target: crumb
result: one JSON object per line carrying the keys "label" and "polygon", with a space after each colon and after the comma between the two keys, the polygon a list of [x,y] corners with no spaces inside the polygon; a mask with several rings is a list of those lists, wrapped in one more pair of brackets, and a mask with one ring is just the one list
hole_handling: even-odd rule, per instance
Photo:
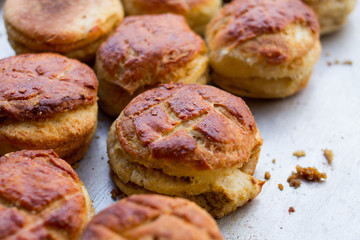
{"label": "crumb", "polygon": [[352,65],[353,64],[352,61],[348,60],[347,60],[342,63],[345,65]]}
{"label": "crumb", "polygon": [[101,157],[101,160],[104,160],[104,157]]}
{"label": "crumb", "polygon": [[288,211],[289,213],[290,214],[296,211],[295,210],[293,207],[289,207]]}
{"label": "crumb", "polygon": [[294,187],[296,190],[299,186],[300,188],[301,183],[299,179],[298,178],[297,173],[293,172],[292,173],[288,178],[287,181],[289,183],[290,187]]}
{"label": "crumb", "polygon": [[95,136],[96,140],[97,139],[101,138],[99,136]]}
{"label": "crumb", "polygon": [[72,167],[75,171],[79,166],[80,165],[79,162],[76,162],[76,163],[72,165]]}
{"label": "crumb", "polygon": [[323,152],[325,157],[330,165],[331,163],[332,165],[333,158],[333,154],[332,150],[326,149],[322,149]]}
{"label": "crumb", "polygon": [[301,166],[297,165],[296,167],[297,173],[298,174],[302,177],[301,178],[305,179],[309,181],[320,181],[323,179],[327,179],[327,177],[326,173],[320,173],[315,167],[311,167],[303,168]]}
{"label": "crumb", "polygon": [[266,180],[268,180],[272,177],[271,176],[269,172],[265,172],[265,176],[264,176]]}
{"label": "crumb", "polygon": [[340,64],[340,62],[337,58],[334,63],[336,64]]}
{"label": "crumb", "polygon": [[304,179],[308,181],[316,181],[318,182],[322,180],[323,179],[327,179],[327,177],[326,173],[321,173],[314,167],[310,167],[304,168],[298,165],[296,167],[296,173],[294,172],[291,173],[293,174],[289,176],[287,180],[289,183],[290,187],[298,188],[301,184],[300,179]]}
{"label": "crumb", "polygon": [[330,52],[326,52],[325,55],[328,57],[331,55]]}
{"label": "crumb", "polygon": [[279,189],[282,191],[283,191],[284,187],[282,184],[278,184]]}
{"label": "crumb", "polygon": [[94,168],[91,169],[94,171]]}
{"label": "crumb", "polygon": [[276,159],[274,159],[276,158],[272,159],[272,163],[275,164],[276,163]]}
{"label": "crumb", "polygon": [[297,150],[299,151],[296,151],[292,154],[298,158],[306,156],[306,155],[305,151],[301,150]]}
{"label": "crumb", "polygon": [[328,61],[327,64],[328,66],[332,66],[332,62],[330,61]]}
{"label": "crumb", "polygon": [[115,200],[120,196],[120,192],[118,188],[113,188],[111,192],[111,196],[113,200]]}

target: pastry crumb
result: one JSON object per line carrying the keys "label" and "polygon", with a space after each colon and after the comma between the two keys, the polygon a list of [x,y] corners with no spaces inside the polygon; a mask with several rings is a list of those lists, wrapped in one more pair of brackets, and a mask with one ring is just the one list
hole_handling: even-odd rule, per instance
{"label": "pastry crumb", "polygon": [[352,65],[353,64],[352,61],[348,60],[347,60],[342,63],[345,65]]}
{"label": "pastry crumb", "polygon": [[95,136],[96,139],[99,139],[101,137],[99,136]]}
{"label": "pastry crumb", "polygon": [[79,162],[77,162],[73,164],[72,167],[75,171],[80,165]]}
{"label": "pastry crumb", "polygon": [[290,214],[296,211],[295,210],[293,207],[289,207],[288,211],[289,213]]}
{"label": "pastry crumb", "polygon": [[272,159],[272,163],[275,164],[276,163],[276,159],[274,159],[276,158]]}
{"label": "pastry crumb", "polygon": [[279,189],[282,191],[283,191],[284,187],[282,184],[278,184]]}
{"label": "pastry crumb", "polygon": [[326,52],[325,55],[328,57],[331,55],[330,52]]}
{"label": "pastry crumb", "polygon": [[271,176],[269,172],[265,172],[265,176],[264,176],[266,180],[268,180],[272,177]]}
{"label": "pastry crumb", "polygon": [[332,62],[331,61],[327,61],[327,65],[330,66],[332,66]]}
{"label": "pastry crumb", "polygon": [[333,157],[333,151],[329,149],[322,149],[323,152],[325,157],[330,165],[331,163],[332,165]]}
{"label": "pastry crumb", "polygon": [[114,201],[115,200],[120,196],[120,192],[118,188],[113,188],[111,192],[111,197]]}
{"label": "pastry crumb", "polygon": [[308,167],[304,168],[298,165],[296,167],[296,173],[294,172],[289,176],[287,180],[289,183],[290,187],[294,187],[295,189],[299,187],[300,187],[301,183],[300,179],[303,179],[309,181],[314,181],[318,182],[322,180],[323,179],[327,179],[327,177],[326,173],[321,173],[314,167]]}
{"label": "pastry crumb", "polygon": [[299,151],[296,151],[292,154],[298,158],[306,156],[306,155],[305,151],[301,150],[297,150]]}

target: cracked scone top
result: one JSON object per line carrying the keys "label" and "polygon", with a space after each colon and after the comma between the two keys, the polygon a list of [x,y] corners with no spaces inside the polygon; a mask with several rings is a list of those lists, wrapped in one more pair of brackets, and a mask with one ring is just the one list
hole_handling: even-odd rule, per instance
{"label": "cracked scone top", "polygon": [[251,176],[255,170],[261,146],[262,140],[251,112],[241,99],[211,86],[172,84],[167,84],[145,92],[134,99],[123,111],[113,125],[109,133],[108,142],[108,152],[114,181],[124,193],[129,194],[137,193],[152,192],[185,197],[195,201],[216,217],[220,217],[232,211],[237,207],[256,197],[261,190],[262,182]]}
{"label": "cracked scone top", "polygon": [[121,111],[130,101],[134,97],[145,90],[153,87],[160,83],[179,82],[205,84],[208,80],[208,62],[206,45],[200,36],[196,35],[188,26],[183,17],[173,14],[162,14],[158,15],[153,15],[135,16],[127,17],[110,38],[106,42],[102,44],[98,51],[96,61],[95,70],[100,82],[99,96],[101,105],[105,111],[112,115],[118,116]]}
{"label": "cracked scone top", "polygon": [[39,151],[22,151],[8,154],[0,159],[0,239],[12,240],[23,239],[48,239],[69,240],[78,238],[93,214],[93,210],[91,202],[86,189],[71,166],[57,156],[55,152],[51,150],[43,150]]}
{"label": "cracked scone top", "polygon": [[90,68],[80,62],[69,59],[56,54],[45,53],[47,54],[28,54],[11,57],[0,60],[0,117],[10,117],[22,120],[28,120],[53,116],[58,113],[69,111],[84,105],[92,105],[96,103],[98,82],[96,76]]}
{"label": "cracked scone top", "polygon": [[192,29],[198,34],[203,35],[205,30],[208,23],[214,16],[221,7],[222,1],[220,0],[173,0],[169,1],[157,0],[125,0],[121,2],[123,2],[125,11],[127,15],[159,14],[162,13],[173,13],[178,14],[184,16],[187,22]]}
{"label": "cracked scone top", "polygon": [[241,96],[260,98],[273,98],[286,97],[296,93],[306,86],[314,66],[320,56],[321,48],[319,37],[319,24],[316,16],[312,9],[299,0],[250,0],[246,1],[235,0],[223,7],[209,24],[207,28],[206,37],[210,53],[210,63],[214,71],[213,76],[214,82],[223,89]]}
{"label": "cracked scone top", "polygon": [[46,0],[9,0],[5,2],[4,11],[4,18],[10,44],[18,54],[42,52],[55,52],[63,54],[71,58],[75,58],[87,62],[93,61],[97,50],[100,45],[121,22],[124,14],[120,0],[54,0],[50,1]]}
{"label": "cracked scone top", "polygon": [[98,81],[92,69],[76,60],[67,58],[57,54],[44,53],[40,54],[27,54],[10,57],[0,60],[0,155],[24,149],[54,149],[59,156],[70,163],[74,163],[82,158],[89,146],[96,130],[97,120],[97,99]]}
{"label": "cracked scone top", "polygon": [[205,211],[195,204],[184,199],[174,198],[158,195],[147,195],[135,195],[124,199],[112,205],[95,216],[88,225],[81,239],[85,240],[126,239],[138,240],[143,239],[192,240],[223,240],[216,222]]}

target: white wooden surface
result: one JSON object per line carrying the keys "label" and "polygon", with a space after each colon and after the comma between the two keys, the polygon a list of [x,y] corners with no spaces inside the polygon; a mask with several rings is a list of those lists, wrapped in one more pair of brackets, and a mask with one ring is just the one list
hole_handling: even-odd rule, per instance
{"label": "white wooden surface", "polygon": [[[340,31],[322,38],[323,48],[322,56],[315,69],[307,88],[295,96],[282,100],[255,100],[245,99],[255,117],[261,133],[264,139],[264,143],[255,176],[263,180],[265,171],[271,172],[271,178],[263,187],[262,193],[253,201],[229,215],[218,221],[225,239],[342,239],[353,240],[360,239],[360,188],[359,184],[360,164],[360,5],[350,16],[348,24]],[[89,151],[76,170],[87,187],[97,212],[113,203],[110,192],[114,186],[110,178],[106,152],[106,142],[107,132],[113,119],[100,112],[98,129]],[[304,166],[314,166],[327,173],[328,179],[322,183],[303,183],[299,189],[290,188],[286,180],[297,164]],[[0,59],[15,53],[8,44],[3,22],[0,21]],[[323,155],[322,148],[332,149],[335,155],[333,164],[329,166]],[[329,66],[327,62],[351,60],[352,66],[342,64]],[[291,154],[300,149],[306,151],[306,157],[298,159]],[[282,183],[285,187],[284,191],[278,190],[278,183]],[[292,205],[296,211],[289,215],[288,209]],[[272,163],[272,158],[276,158],[276,164]],[[1,10],[4,3],[0,3]]]}

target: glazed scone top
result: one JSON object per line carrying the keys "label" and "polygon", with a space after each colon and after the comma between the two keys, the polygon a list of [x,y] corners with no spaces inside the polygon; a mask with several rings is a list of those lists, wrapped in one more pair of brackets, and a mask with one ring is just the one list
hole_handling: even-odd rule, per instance
{"label": "glazed scone top", "polygon": [[114,204],[101,212],[92,219],[84,233],[81,239],[85,240],[116,239],[157,239],[180,240],[184,239],[193,240],[219,240],[223,239],[220,234],[215,221],[205,211],[195,204],[187,200],[178,198],[172,198],[159,195],[133,195]]}
{"label": "glazed scone top", "polygon": [[98,81],[92,69],[76,60],[69,59],[60,55],[48,53],[42,54],[29,54],[14,56],[0,60],[0,117],[9,117],[19,119],[31,119],[50,116],[62,112],[74,109],[79,106],[95,104],[97,100]]}
{"label": "glazed scone top", "polygon": [[174,0],[170,1],[158,0],[124,0],[124,2],[129,1],[135,6],[140,9],[143,9],[147,11],[145,12],[152,13],[156,13],[171,12],[179,14],[183,14],[187,12],[192,8],[194,8],[200,6],[205,5],[211,1],[213,0]]}
{"label": "glazed scone top", "polygon": [[36,40],[50,44],[58,44],[62,45],[67,44],[72,44],[86,39],[86,42],[91,42],[104,35],[113,28],[113,21],[117,21],[118,15],[123,16],[123,10],[119,0],[54,0],[50,1],[46,0],[7,0],[4,9],[4,16],[6,21],[19,32]]}
{"label": "glazed scone top", "polygon": [[130,155],[131,160],[153,168],[168,169],[172,172],[182,170],[199,171],[232,167],[241,167],[247,162],[254,148],[261,144],[262,140],[251,112],[241,99],[214,87],[198,85],[185,85],[179,84],[166,84],[154,89],[145,92],[137,97],[125,108],[116,121],[116,129],[121,146],[126,153]]}
{"label": "glazed scone top", "polygon": [[97,54],[97,63],[101,63],[102,67],[111,77],[110,81],[122,87],[132,95],[139,87],[146,85],[153,85],[158,83],[158,78],[161,78],[182,67],[200,55],[207,52],[205,44],[201,37],[192,32],[182,16],[171,14],[163,14],[159,15],[148,15],[127,17],[118,28],[114,34],[105,42],[100,47]]}
{"label": "glazed scone top", "polygon": [[86,200],[83,194],[82,184],[74,170],[64,161],[58,158],[55,152],[51,150],[41,150],[39,151],[21,151],[5,155],[0,158],[0,238],[14,237],[16,239],[54,239],[50,236],[59,236],[55,239],[75,239],[87,221],[89,208],[86,204]]}
{"label": "glazed scone top", "polygon": [[261,35],[275,33],[282,31],[291,24],[298,24],[307,28],[311,29],[312,32],[317,35],[319,34],[319,25],[317,17],[311,8],[307,6],[300,0],[242,0],[234,0],[221,9],[218,14],[207,27],[207,39],[212,48],[217,48],[225,46],[235,47],[240,44],[248,40],[253,39]]}

